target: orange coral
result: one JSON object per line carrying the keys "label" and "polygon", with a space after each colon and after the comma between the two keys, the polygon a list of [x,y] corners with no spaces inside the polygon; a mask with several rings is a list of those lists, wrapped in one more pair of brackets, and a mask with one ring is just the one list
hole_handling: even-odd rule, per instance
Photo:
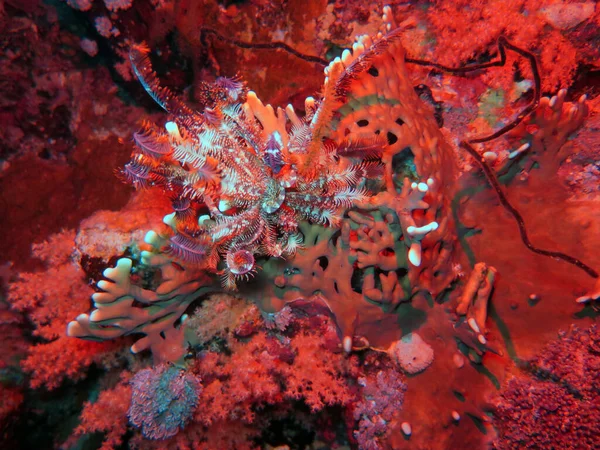
{"label": "orange coral", "polygon": [[487,51],[494,51],[495,43],[500,35],[505,35],[513,44],[537,52],[543,74],[543,90],[550,91],[570,84],[579,61],[576,49],[562,31],[550,26],[548,17],[544,13],[544,8],[552,4],[554,0],[503,0],[481,1],[460,0],[456,1],[438,0],[429,10],[426,16],[426,22],[432,35],[427,37],[435,39],[435,47],[428,56],[442,64],[457,67]]}
{"label": "orange coral", "polygon": [[66,378],[77,380],[86,376],[86,370],[92,363],[101,361],[110,352],[119,348],[121,344],[117,342],[105,343],[74,341],[66,337],[65,323],[83,308],[87,309],[89,305],[89,296],[93,291],[85,282],[86,276],[82,269],[71,260],[71,254],[74,243],[74,232],[66,231],[52,237],[45,243],[33,245],[33,254],[46,264],[48,270],[34,273],[21,273],[18,279],[9,286],[8,301],[15,310],[26,312],[35,327],[33,334],[42,338],[46,342],[30,347],[28,355],[22,362],[23,369],[31,374],[30,385],[34,388],[44,386],[48,389],[55,389]]}
{"label": "orange coral", "polygon": [[37,345],[30,348],[28,356],[22,363],[23,369],[30,374],[30,387],[35,388],[43,386],[50,390],[57,388],[65,378],[76,380],[83,379],[87,374],[87,369],[94,363],[99,363],[107,357],[107,353],[114,351],[121,346],[119,342],[106,342],[102,343],[78,340],[74,340],[65,336],[51,342]]}
{"label": "orange coral", "polygon": [[[354,397],[349,381],[357,376],[357,360],[345,358],[341,353],[333,353],[327,348],[328,342],[337,341],[335,326],[329,318],[295,319],[293,328],[300,326],[301,330],[296,334],[289,330],[284,333],[259,331],[246,342],[235,337],[232,330],[227,341],[232,354],[206,352],[200,357],[197,368],[202,376],[204,389],[200,396],[199,405],[212,405],[208,408],[199,407],[195,414],[195,422],[208,426],[212,430],[235,423],[241,425],[256,424],[264,419],[258,411],[267,405],[274,405],[283,412],[290,408],[291,404],[285,400],[303,401],[315,413],[330,405],[347,405]],[[254,320],[249,314],[247,320]]]}
{"label": "orange coral", "polygon": [[89,298],[93,291],[84,281],[85,275],[81,268],[72,263],[64,263],[57,266],[49,267],[47,271],[35,273],[21,273],[17,282],[10,284],[9,293],[9,301],[16,310],[28,313],[30,319],[36,327],[34,334],[44,339],[55,339],[65,334],[65,322],[80,312],[82,308],[87,310],[89,303]]}
{"label": "orange coral", "polygon": [[[295,399],[303,399],[313,412],[319,411],[327,405],[344,405],[349,403],[354,397],[346,384],[344,376],[351,372],[357,361],[353,359],[347,360],[340,354],[324,353],[322,342],[315,338],[314,334],[304,331],[295,336],[292,341],[292,347],[296,354],[293,365],[283,365],[283,372],[286,376],[286,396]],[[330,332],[335,335],[335,330],[330,328]]]}

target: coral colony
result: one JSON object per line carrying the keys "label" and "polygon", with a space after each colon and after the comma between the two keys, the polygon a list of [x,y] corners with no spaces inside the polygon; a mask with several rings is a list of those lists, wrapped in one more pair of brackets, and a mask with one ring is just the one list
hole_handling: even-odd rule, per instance
{"label": "coral colony", "polygon": [[[495,400],[478,395],[485,383],[500,384],[490,368],[515,350],[489,331],[490,299],[499,276],[513,276],[482,261],[471,261],[473,267],[465,270],[462,240],[467,232],[456,212],[458,194],[473,187],[458,180],[468,157],[485,174],[476,183],[492,185],[492,193],[519,231],[524,251],[554,258],[596,278],[598,274],[583,262],[565,254],[535,247],[504,183],[524,157],[551,173],[556,170],[540,161],[563,144],[582,124],[590,106],[585,96],[568,104],[565,90],[550,99],[541,96],[542,82],[534,56],[503,38],[498,41],[500,60],[456,69],[408,57],[400,40],[407,24],[396,26],[390,7],[384,7],[378,34],[358,36],[352,46],[326,65],[321,93],[304,101],[304,112],[264,104],[241,78],[218,77],[197,87],[198,104],[193,107],[162,85],[151,65],[149,45],[132,44],[129,55],[132,71],[155,102],[166,112],[158,124],[148,120],[133,136],[135,151],[118,175],[158,209],[167,204],[172,208],[158,227],[101,273],[89,312],[86,291],[77,288],[81,274],[59,250],[58,240],[33,248],[57,279],[70,280],[67,311],[52,310],[44,316],[30,312],[39,337],[53,342],[35,347],[22,366],[32,374],[32,385],[56,388],[64,378],[82,379],[89,365],[122,369],[103,379],[98,393],[83,406],[78,424],[63,448],[84,445],[86,437],[101,431],[103,448],[236,448],[306,448],[318,439],[324,448],[337,448],[339,442],[361,449],[408,448],[470,448],[493,444],[495,448],[592,448],[600,430],[598,394],[566,367],[591,380],[598,373],[597,328],[571,330],[527,363],[521,361],[528,378],[514,378]],[[428,88],[411,82],[409,64],[458,75],[503,65],[509,53],[530,62],[532,101],[514,118],[482,137],[451,141],[441,127],[441,108]],[[8,292],[15,310],[36,312],[41,300],[25,301],[27,285],[18,281]],[[501,164],[494,163],[499,156],[484,145],[510,132],[514,147]],[[106,15],[94,21],[102,36],[120,35]],[[596,291],[580,292],[579,303],[594,305],[600,294]],[[555,425],[540,434],[533,411]],[[551,413],[577,414],[576,424],[565,425]],[[104,2],[109,10],[128,9],[130,2]],[[65,295],[52,283],[44,287],[50,295]],[[63,337],[64,324],[50,318],[72,316]],[[73,355],[70,363],[58,364],[57,354]],[[47,280],[30,274],[28,281],[33,287]],[[69,2],[85,12],[91,2]],[[61,242],[73,243],[74,235],[63,232]],[[424,394],[411,389],[420,383],[429,390]],[[120,351],[125,342],[136,356]],[[492,424],[492,410],[501,422]],[[531,305],[540,299],[532,293]]]}
{"label": "coral colony", "polygon": [[171,198],[174,211],[163,220],[172,229],[168,236],[149,231],[145,240],[154,250],[142,252],[141,261],[147,270],[161,270],[160,285],[151,291],[131,283],[132,259],[123,259],[103,274],[108,278],[97,285],[103,292],[94,294],[95,311],[82,315],[68,325],[68,336],[96,339],[114,338],[135,331],[146,335],[132,347],[134,352],[150,348],[158,361],[173,360],[184,355],[184,341],[174,356],[165,354],[165,336],[170,342],[188,305],[200,295],[217,289],[210,274],[219,274],[224,290],[245,290],[240,286],[261,271],[255,283],[263,292],[252,294],[278,308],[301,299],[324,302],[335,318],[346,350],[351,351],[353,335],[364,335],[368,345],[390,338],[371,336],[386,310],[411,297],[416,290],[425,290],[435,298],[454,280],[452,253],[455,230],[448,210],[454,170],[451,152],[431,114],[427,114],[412,86],[408,83],[398,29],[373,37],[361,36],[351,49],[327,66],[321,100],[306,98],[306,117],[298,117],[291,106],[275,111],[237,80],[222,78],[202,87],[203,112],[193,111],[162,86],[151,69],[146,46],[135,46],[131,53],[132,66],[147,91],[171,116],[163,131],[150,123],[134,137],[138,149],[122,175],[137,188],[160,188]]}

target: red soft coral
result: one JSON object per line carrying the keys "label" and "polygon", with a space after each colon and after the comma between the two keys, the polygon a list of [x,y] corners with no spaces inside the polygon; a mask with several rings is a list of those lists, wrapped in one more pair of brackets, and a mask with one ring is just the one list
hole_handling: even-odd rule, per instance
{"label": "red soft coral", "polygon": [[119,348],[121,344],[113,342],[100,343],[87,341],[75,340],[65,336],[51,342],[31,347],[27,358],[22,361],[22,366],[25,371],[30,373],[30,387],[35,388],[43,386],[50,390],[57,388],[65,378],[76,380],[83,379],[86,375],[86,371],[91,364],[103,361],[109,353]]}
{"label": "red soft coral", "polygon": [[340,353],[331,353],[324,350],[322,341],[316,337],[314,333],[303,331],[293,338],[291,345],[296,354],[293,365],[282,366],[282,372],[285,376],[286,388],[286,396],[296,399],[303,399],[313,412],[323,409],[326,405],[330,406],[336,404],[344,405],[352,400],[353,396],[348,387],[344,378],[356,361],[352,359],[347,359]]}
{"label": "red soft coral", "polygon": [[[80,312],[89,308],[90,297],[93,292],[92,288],[87,285],[85,274],[82,269],[71,260],[70,256],[74,242],[74,234],[70,232],[63,232],[43,244],[34,245],[34,255],[43,260],[47,266],[47,270],[33,273],[20,273],[16,281],[10,283],[8,295],[9,302],[14,309],[26,313],[35,326],[34,334],[49,341],[65,334],[65,323]],[[54,245],[57,241],[69,243],[69,247],[66,251],[62,246]]]}
{"label": "red soft coral", "polygon": [[200,365],[200,370],[206,387],[201,395],[200,404],[211,404],[211,409],[199,408],[196,414],[196,420],[208,425],[221,420],[231,420],[252,423],[255,417],[254,408],[265,404],[273,404],[281,400],[281,388],[277,378],[275,358],[266,351],[267,343],[267,336],[263,333],[259,333],[248,343],[237,343],[232,346],[233,354],[229,356],[222,354],[218,356],[213,353],[209,353],[204,356]]}
{"label": "red soft coral", "polygon": [[123,444],[123,437],[127,431],[127,412],[130,406],[131,400],[131,388],[129,384],[130,374],[124,371],[118,384],[113,388],[102,391],[95,402],[87,402],[84,407],[80,417],[80,424],[75,431],[73,435],[65,445],[66,447],[70,447],[78,437],[88,433],[93,433],[100,432],[105,433],[104,441],[99,450],[110,450],[118,447]]}
{"label": "red soft coral", "polygon": [[[543,89],[552,91],[560,87],[568,86],[572,80],[578,61],[577,51],[573,44],[558,30],[549,25],[549,21],[543,9],[553,2],[549,0],[503,0],[479,1],[461,0],[457,1],[437,0],[428,11],[426,23],[435,41],[435,49],[429,57],[442,64],[455,67],[465,64],[471,59],[487,51],[495,51],[496,42],[499,36],[504,35],[515,45],[535,52],[539,55],[543,76]],[[521,68],[527,70],[524,63]]]}
{"label": "red soft coral", "polygon": [[[355,398],[352,387],[358,375],[357,358],[348,358],[340,352],[332,352],[329,346],[333,333],[337,341],[335,325],[327,316],[291,320],[285,332],[269,331],[256,326],[250,336],[239,338],[236,331],[243,327],[231,328],[225,337],[220,333],[221,345],[227,345],[227,351],[204,351],[195,361],[190,370],[202,378],[203,389],[199,396],[198,405],[191,423],[173,438],[160,442],[150,442],[139,436],[134,437],[134,445],[141,448],[198,448],[202,449],[223,448],[251,449],[255,447],[251,440],[267,428],[273,419],[287,417],[292,411],[294,420],[304,421],[309,428],[317,413],[332,405],[346,405]],[[312,414],[303,419],[300,411],[294,407],[294,401],[303,402],[311,409]],[[248,312],[240,312],[241,320],[256,321],[255,310],[250,306]],[[200,319],[192,317],[189,323],[198,323]],[[200,314],[207,313],[201,307]]]}
{"label": "red soft coral", "polygon": [[71,255],[74,244],[74,232],[66,231],[51,237],[47,242],[33,245],[33,254],[47,265],[47,270],[33,273],[21,273],[9,287],[8,300],[13,309],[24,312],[35,327],[33,334],[47,341],[30,347],[27,357],[22,362],[23,369],[31,374],[30,386],[34,388],[44,386],[48,389],[55,389],[66,378],[78,380],[83,378],[88,367],[95,362],[101,362],[122,346],[120,341],[101,343],[75,340],[67,338],[65,324],[81,311],[89,308],[90,296],[93,291],[86,282],[86,276],[82,269],[72,260]]}

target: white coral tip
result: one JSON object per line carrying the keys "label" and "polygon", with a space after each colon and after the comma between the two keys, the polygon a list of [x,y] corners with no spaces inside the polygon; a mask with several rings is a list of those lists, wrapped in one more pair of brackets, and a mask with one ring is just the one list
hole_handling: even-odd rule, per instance
{"label": "white coral tip", "polygon": [[67,331],[67,336],[72,337],[76,337],[81,336],[82,332],[82,328],[80,324],[82,322],[87,322],[89,318],[87,314],[80,314],[75,321],[68,322]]}
{"label": "white coral tip", "polygon": [[515,150],[509,154],[509,159],[513,159],[517,156],[529,149],[530,145],[529,143],[525,143],[516,150]]}
{"label": "white coral tip", "polygon": [[148,265],[150,264],[153,253],[148,251],[142,251],[140,254],[140,259],[143,265],[144,264]]}
{"label": "white coral tip", "polygon": [[305,100],[305,108],[307,109],[311,108],[310,109],[314,108],[315,103],[315,99],[312,97],[307,97]]}
{"label": "white coral tip", "polygon": [[164,223],[174,229],[176,227],[176,223],[175,218],[176,214],[174,211],[173,213],[166,215],[163,218],[163,223]]}
{"label": "white coral tip", "polygon": [[206,222],[211,220],[210,216],[205,214],[203,215],[201,215],[198,219],[198,225],[203,227]]}
{"label": "white coral tip", "polygon": [[433,221],[428,224],[421,227],[419,227],[411,226],[407,227],[407,233],[412,236],[423,236],[430,232],[437,230],[439,226],[437,222]]}
{"label": "white coral tip", "polygon": [[480,333],[480,329],[474,317],[468,319],[468,323],[470,327],[474,332],[479,333]]}
{"label": "white coral tip", "polygon": [[352,61],[352,53],[347,49],[345,49],[342,54],[341,59],[341,60],[347,67]]}
{"label": "white coral tip", "polygon": [[219,211],[224,212],[225,212],[231,208],[229,201],[225,200],[221,200],[218,205],[218,207]]}
{"label": "white coral tip", "polygon": [[67,336],[70,337],[75,337],[78,335],[76,334],[79,327],[79,325],[77,322],[73,321],[70,321],[67,327]]}
{"label": "white coral tip", "polygon": [[176,140],[181,141],[182,139],[178,126],[175,122],[171,121],[170,121],[165,124],[165,128],[169,135]]}
{"label": "white coral tip", "polygon": [[178,133],[178,127],[176,123],[171,121],[170,121],[165,124],[165,128],[168,133]]}
{"label": "white coral tip", "polygon": [[412,264],[416,267],[419,267],[421,263],[421,247],[420,243],[416,243],[411,244],[408,254],[408,258],[411,264]]}
{"label": "white coral tip", "polygon": [[403,433],[407,436],[410,436],[412,433],[412,428],[409,422],[403,422],[401,425],[401,429]]}
{"label": "white coral tip", "polygon": [[593,293],[579,297],[576,300],[577,303],[588,303],[588,302],[600,300],[600,291],[598,291]]}
{"label": "white coral tip", "polygon": [[342,344],[344,352],[348,354],[349,353],[352,351],[352,337],[350,336],[345,336]]}
{"label": "white coral tip", "polygon": [[144,238],[144,242],[150,245],[156,246],[154,245],[159,242],[160,239],[157,233],[153,231],[148,231],[150,232],[147,232]]}
{"label": "white coral tip", "polygon": [[352,48],[353,50],[354,55],[357,56],[363,53],[364,51],[364,46],[362,43],[358,42],[357,42],[355,43],[354,43]]}
{"label": "white coral tip", "polygon": [[[300,120],[295,112],[294,107],[290,104],[288,104],[285,109],[286,114],[291,122],[292,122],[292,126],[300,127],[302,124],[301,120]],[[277,135],[280,135],[279,134],[276,130]]]}

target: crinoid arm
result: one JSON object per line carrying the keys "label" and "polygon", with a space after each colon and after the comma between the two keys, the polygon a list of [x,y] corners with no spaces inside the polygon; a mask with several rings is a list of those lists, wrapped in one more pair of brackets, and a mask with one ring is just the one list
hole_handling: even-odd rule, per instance
{"label": "crinoid arm", "polygon": [[167,88],[161,86],[155,72],[153,71],[149,56],[150,50],[148,46],[144,43],[132,45],[129,55],[130,61],[134,72],[147,92],[154,100],[159,105],[166,111],[172,114],[185,115],[191,115],[192,111],[182,102]]}

